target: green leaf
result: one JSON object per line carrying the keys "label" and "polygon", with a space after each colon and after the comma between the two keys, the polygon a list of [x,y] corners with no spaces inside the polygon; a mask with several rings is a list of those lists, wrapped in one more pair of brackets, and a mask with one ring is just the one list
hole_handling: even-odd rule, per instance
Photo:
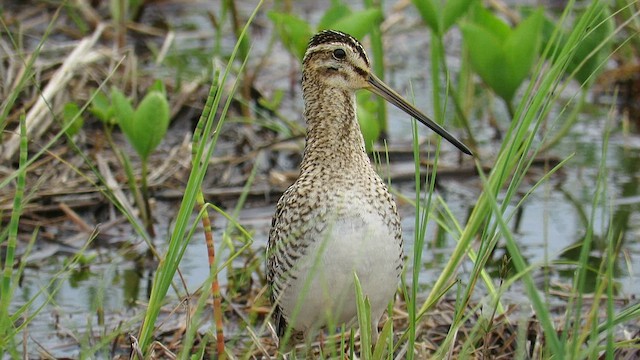
{"label": "green leaf", "polygon": [[393,339],[393,321],[390,317],[385,323],[382,330],[379,335],[379,338],[374,348],[374,352],[372,358],[373,359],[383,359],[384,352],[388,343],[389,339]]}
{"label": "green leaf", "polygon": [[372,355],[371,350],[371,314],[370,303],[368,297],[364,295],[359,279],[355,271],[353,272],[356,296],[357,317],[360,327],[361,355],[362,359],[371,359]]}
{"label": "green leaf", "polygon": [[346,5],[340,2],[336,2],[324,13],[322,17],[317,26],[318,30],[330,29],[334,29],[333,26],[337,21],[347,16],[352,13],[351,9]]}
{"label": "green leaf", "polygon": [[469,51],[470,61],[473,68],[487,85],[497,94],[507,102],[511,102],[518,88],[529,74],[537,58],[543,21],[543,14],[541,9],[535,12],[522,22],[513,30],[504,22],[483,8],[477,8],[474,15],[474,20],[478,22],[463,24],[461,27],[465,44]]}
{"label": "green leaf", "polygon": [[383,18],[381,10],[377,8],[370,8],[360,11],[351,13],[332,24],[333,29],[341,31],[351,35],[357,39],[361,39],[372,30],[373,27],[378,27]]}
{"label": "green leaf", "polygon": [[375,141],[377,141],[381,133],[380,124],[377,119],[377,102],[371,99],[371,94],[363,92],[357,93],[357,116],[360,127],[365,143],[365,149],[370,152]]}
{"label": "green leaf", "polygon": [[134,113],[133,120],[133,136],[128,136],[130,141],[140,156],[145,160],[151,154],[160,143],[164,137],[168,128],[169,122],[169,106],[166,97],[158,91],[152,91],[146,95]]}
{"label": "green leaf", "polygon": [[164,84],[160,79],[156,79],[151,86],[147,89],[147,93],[149,93],[153,91],[157,91],[166,96],[166,89]]}
{"label": "green leaf", "polygon": [[111,125],[115,124],[113,109],[106,94],[100,91],[93,98],[93,100],[88,110],[101,121]]}
{"label": "green leaf", "polygon": [[135,137],[133,125],[133,118],[134,110],[131,104],[131,102],[121,91],[114,87],[111,92],[111,105],[113,110],[113,114],[117,123],[128,138]]}
{"label": "green leaf", "polygon": [[442,33],[446,33],[451,26],[461,17],[469,10],[470,6],[475,0],[449,0],[445,1],[444,8],[442,15]]}
{"label": "green leaf", "polygon": [[69,102],[64,105],[63,112],[63,123],[66,128],[67,124],[71,123],[71,125],[65,129],[68,136],[72,136],[78,133],[78,132],[82,127],[84,123],[84,119],[81,115],[80,109],[76,103],[72,102]]}
{"label": "green leaf", "polygon": [[504,21],[482,6],[481,2],[478,2],[474,8],[472,19],[473,23],[485,29],[490,32],[496,37],[501,40],[506,40],[512,31],[508,24],[507,25]]}
{"label": "green leaf", "polygon": [[118,0],[110,0],[109,3],[109,7],[111,18],[112,18],[114,22],[120,21],[124,15],[125,12],[121,5],[124,3]]}
{"label": "green leaf", "polygon": [[283,43],[287,49],[301,60],[303,59],[306,49],[309,40],[313,34],[311,27],[306,21],[292,14],[269,11],[268,16],[276,26],[277,31]]}
{"label": "green leaf", "polygon": [[280,106],[281,103],[284,96],[284,91],[281,89],[276,89],[273,94],[271,99],[267,99],[263,97],[258,98],[258,103],[263,107],[269,110],[274,112],[277,111]]}
{"label": "green leaf", "polygon": [[558,39],[554,39],[554,42],[550,44],[555,30],[558,25],[551,19],[549,19],[546,15],[543,20],[541,31],[541,48],[546,49],[550,45],[554,47],[545,53],[546,57],[551,61],[555,61],[560,50],[564,45],[566,41],[566,36],[561,30]]}
{"label": "green leaf", "polygon": [[428,27],[434,32],[438,34],[442,34],[441,27],[440,17],[438,9],[440,4],[436,5],[433,0],[413,0],[412,2],[419,12],[423,20]]}
{"label": "green leaf", "polygon": [[500,96],[510,100],[512,95],[515,91],[510,83],[509,74],[504,72],[507,65],[506,56],[502,47],[502,41],[488,30],[475,24],[466,23],[461,25],[464,42],[469,52],[470,61],[473,68],[487,85],[493,89]]}
{"label": "green leaf", "polygon": [[[611,41],[605,43],[614,30],[614,26],[613,21],[606,6],[601,5],[602,8],[598,14],[592,22],[593,26],[579,43],[572,59],[567,68],[567,73],[572,73],[576,68],[575,79],[583,84],[594,81],[596,77],[591,75],[594,75],[602,69],[602,64],[610,52],[611,46]],[[603,42],[605,44],[592,54]],[[583,61],[585,62],[580,66]]]}
{"label": "green leaf", "polygon": [[[565,70],[566,75],[570,75],[574,73],[574,78],[582,84],[593,81],[596,74],[602,70],[602,63],[610,53],[612,42],[607,42],[611,34],[614,30],[614,25],[607,7],[602,4],[595,4],[600,8],[597,15],[591,20],[592,28],[587,31],[577,45]],[[566,45],[568,34],[561,28],[559,36],[551,46],[553,46],[546,54],[547,58],[552,62],[556,62],[561,51]],[[557,25],[551,20],[545,17],[543,21],[542,32],[542,47],[547,47],[549,43]],[[590,13],[583,13],[581,17],[590,15]]]}
{"label": "green leaf", "polygon": [[505,54],[508,56],[509,66],[513,79],[518,80],[518,85],[529,75],[530,71],[536,60],[539,50],[540,39],[543,22],[543,13],[541,8],[519,24],[513,31],[507,40],[504,44]]}

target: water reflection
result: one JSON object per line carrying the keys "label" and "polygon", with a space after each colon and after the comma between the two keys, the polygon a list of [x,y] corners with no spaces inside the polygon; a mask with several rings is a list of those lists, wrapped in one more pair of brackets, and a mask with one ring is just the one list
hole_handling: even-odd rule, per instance
{"label": "water reflection", "polygon": [[[558,152],[566,154],[576,152],[576,156],[558,173],[531,195],[514,214],[509,225],[526,259],[538,269],[544,271],[540,278],[548,287],[549,282],[568,284],[572,283],[585,236],[592,233],[593,241],[588,260],[589,271],[584,292],[593,292],[597,276],[602,276],[606,268],[604,261],[607,249],[610,243],[616,254],[612,272],[617,280],[615,287],[619,295],[640,294],[640,286],[633,280],[636,275],[629,271],[634,269],[628,262],[637,263],[640,256],[640,244],[635,240],[640,229],[640,203],[639,199],[640,153],[639,149],[629,149],[619,144],[611,143],[607,161],[606,197],[596,205],[594,221],[590,223],[595,186],[599,174],[598,167],[602,153],[600,139],[578,137],[569,140]],[[420,277],[426,291],[443,266],[456,242],[448,236],[443,240],[444,229],[434,222],[428,227],[429,247],[423,250],[424,274]],[[448,183],[442,194],[457,219],[465,219],[472,205],[472,197],[461,196],[466,192],[459,191],[460,183]],[[502,258],[508,254],[502,239],[494,250],[487,269],[494,279],[507,275],[514,275],[514,270]],[[405,239],[410,241],[414,222],[405,220]],[[464,273],[471,268],[468,262],[462,269],[460,275],[464,280]],[[535,176],[528,184],[523,186],[523,192],[536,181]],[[521,300],[528,300],[520,294]],[[414,251],[409,246],[408,253]]]}
{"label": "water reflection", "polygon": [[[621,204],[612,206],[612,212],[601,234],[593,228],[593,224],[589,224],[586,207],[592,205],[578,202],[565,190],[564,192],[568,201],[574,205],[585,230],[585,234],[570,245],[559,255],[561,259],[578,262],[585,238],[593,233],[592,246],[588,259],[589,268],[585,285],[585,291],[590,292],[595,291],[596,279],[604,270],[607,250],[610,246],[614,251],[616,258],[613,269],[614,276],[619,277],[632,275],[625,272],[628,267],[623,265],[626,261],[625,253],[629,250],[626,245],[632,236],[627,235],[635,224],[630,223],[631,215],[638,210],[638,204]],[[613,158],[617,162],[611,170],[611,181],[613,185],[609,189],[607,194],[609,198],[607,204],[614,198],[632,198],[638,195],[638,169],[640,169],[640,157],[637,151],[628,150],[622,147],[616,147]],[[560,273],[566,277],[573,277],[573,269],[566,269]],[[620,290],[620,283],[616,283],[615,289]]]}
{"label": "water reflection", "polygon": [[[550,273],[552,278],[566,284],[571,282],[575,273],[575,265],[587,232],[600,153],[598,141],[587,144],[578,142],[560,151],[564,153],[580,150],[559,176],[554,176],[548,185],[541,186],[518,210],[510,224],[524,255],[530,263]],[[609,169],[607,187],[609,199],[598,205],[595,222],[591,225],[594,238],[592,250],[589,254],[589,270],[585,291],[592,292],[596,277],[602,270],[603,256],[611,239],[618,251],[614,271],[617,280],[616,289],[619,294],[640,294],[640,288],[628,270],[627,259],[637,260],[640,255],[640,245],[635,238],[640,231],[639,216],[640,202],[632,200],[639,199],[640,151],[627,149],[612,143],[607,164]],[[63,314],[76,314],[75,323],[97,318],[99,324],[106,320],[100,314],[124,313],[147,299],[152,269],[134,260],[108,259],[106,264],[92,264],[71,272],[67,278],[48,287],[50,294],[54,294],[55,303]],[[263,253],[273,205],[266,205],[261,211],[254,209],[240,215],[242,221],[254,234],[254,247],[235,260],[219,277],[222,283],[232,283],[237,292],[225,294],[228,298],[241,301],[260,280],[263,263]],[[434,222],[427,229],[427,245],[423,251],[423,265],[420,278],[421,288],[426,292],[441,271],[456,243],[448,234],[445,229]],[[190,292],[204,284],[209,272],[203,239],[194,238],[188,247],[180,267]],[[478,195],[477,182],[447,182],[441,193],[457,219],[464,222]],[[29,269],[25,271],[23,285],[15,298],[27,301],[57,273],[56,267],[46,269]],[[415,224],[411,207],[405,203],[401,208],[407,256],[411,254],[414,229]],[[503,256],[507,253],[501,241],[495,251],[488,269],[494,276],[504,275],[505,267]],[[38,323],[43,327],[40,331],[52,331],[51,321],[44,311],[42,319],[31,327],[31,333],[36,336]],[[507,299],[523,302],[527,300],[522,293],[513,292]],[[411,188],[401,186],[401,192],[412,199]],[[470,269],[468,262],[460,269],[461,278]],[[611,204],[612,199],[632,199]],[[217,223],[217,229],[225,228],[226,223]]]}

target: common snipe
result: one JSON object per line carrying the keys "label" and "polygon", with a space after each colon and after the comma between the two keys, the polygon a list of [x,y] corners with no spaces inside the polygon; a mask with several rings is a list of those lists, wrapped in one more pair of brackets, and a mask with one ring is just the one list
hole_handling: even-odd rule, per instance
{"label": "common snipe", "polygon": [[327,30],[312,36],[303,61],[302,91],[305,105],[304,115],[307,123],[306,143],[299,177],[279,200],[270,231],[267,252],[267,278],[272,290],[275,323],[279,337],[283,335],[288,325],[295,331],[304,333],[326,326],[354,325],[357,316],[355,296],[354,272],[358,275],[364,294],[370,300],[373,340],[377,339],[377,325],[383,313],[396,291],[403,266],[403,245],[400,222],[395,203],[385,184],[375,171],[365,150],[365,145],[356,116],[355,90],[366,89],[379,95],[432,129],[466,153],[472,154],[467,147],[427,117],[371,73],[370,62],[361,44],[351,36],[337,31]]}

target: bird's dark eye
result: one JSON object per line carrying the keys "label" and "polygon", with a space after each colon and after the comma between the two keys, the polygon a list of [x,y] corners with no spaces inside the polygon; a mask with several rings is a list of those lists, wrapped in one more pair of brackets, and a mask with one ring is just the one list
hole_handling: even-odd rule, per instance
{"label": "bird's dark eye", "polygon": [[341,60],[346,58],[346,53],[344,49],[340,48],[333,50],[333,57],[338,60]]}

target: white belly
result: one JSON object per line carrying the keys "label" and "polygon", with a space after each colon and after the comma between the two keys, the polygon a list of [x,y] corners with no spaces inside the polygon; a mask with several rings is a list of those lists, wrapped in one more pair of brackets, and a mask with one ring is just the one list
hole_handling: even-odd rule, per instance
{"label": "white belly", "polygon": [[360,208],[357,215],[339,217],[308,247],[306,255],[300,258],[292,274],[296,279],[290,279],[289,288],[284,291],[281,301],[288,321],[295,329],[306,331],[315,327],[330,326],[353,325],[357,318],[354,276],[355,271],[360,281],[364,295],[368,297],[371,305],[371,319],[377,322],[393,297],[397,288],[402,249],[396,240],[396,236],[375,212],[362,214]]}

